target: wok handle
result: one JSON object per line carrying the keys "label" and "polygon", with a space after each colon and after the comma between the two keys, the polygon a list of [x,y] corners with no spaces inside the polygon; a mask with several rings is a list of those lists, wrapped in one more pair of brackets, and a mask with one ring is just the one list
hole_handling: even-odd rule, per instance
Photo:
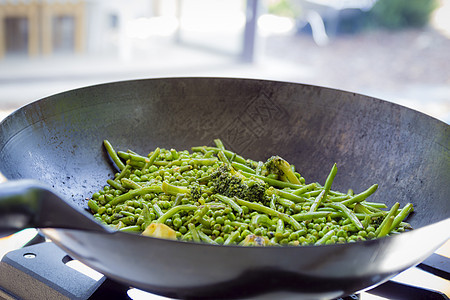
{"label": "wok handle", "polygon": [[85,212],[81,211],[67,202],[43,184],[33,180],[18,180],[16,181],[10,181],[0,184],[0,236],[4,236],[26,228],[60,228],[108,232],[106,228],[97,222]]}

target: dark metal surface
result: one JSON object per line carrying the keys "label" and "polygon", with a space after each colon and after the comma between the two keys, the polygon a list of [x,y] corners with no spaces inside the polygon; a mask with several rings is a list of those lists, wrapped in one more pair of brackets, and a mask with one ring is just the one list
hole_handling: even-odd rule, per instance
{"label": "dark metal surface", "polygon": [[91,214],[84,210],[80,210],[70,202],[65,201],[53,191],[49,189],[46,185],[34,180],[17,180],[4,183],[0,185],[0,236],[26,228],[64,228],[105,232],[112,231],[91,219]]}
{"label": "dark metal surface", "polygon": [[72,255],[110,277],[143,289],[175,297],[199,296],[212,297],[241,297],[280,289],[301,291],[307,296],[334,298],[372,286],[423,260],[449,237],[450,153],[450,129],[447,124],[406,108],[362,95],[307,85],[269,81],[219,78],[174,78],[130,81],[101,85],[67,92],[38,101],[16,111],[0,124],[0,171],[9,179],[33,178],[44,182],[81,209],[86,209],[86,198],[99,189],[115,172],[102,146],[102,139],[109,139],[117,150],[131,149],[145,155],[157,146],[180,149],[211,143],[214,138],[221,138],[228,148],[254,159],[263,160],[276,153],[294,164],[307,181],[324,182],[333,163],[337,163],[339,170],[332,189],[346,191],[349,187],[359,192],[376,182],[380,188],[370,199],[391,204],[397,201],[402,205],[412,201],[416,209],[409,221],[417,230],[397,236],[353,244],[288,248],[250,248],[203,245],[153,239],[124,233],[106,234],[68,230],[45,230],[46,235]]}
{"label": "dark metal surface", "polygon": [[39,299],[58,300],[62,299],[81,300],[88,299],[106,279],[104,276],[97,280],[95,280],[66,265],[71,259],[64,251],[57,247],[52,243],[42,243],[23,248],[7,253],[2,259],[0,263],[0,287],[14,293],[12,299]]}

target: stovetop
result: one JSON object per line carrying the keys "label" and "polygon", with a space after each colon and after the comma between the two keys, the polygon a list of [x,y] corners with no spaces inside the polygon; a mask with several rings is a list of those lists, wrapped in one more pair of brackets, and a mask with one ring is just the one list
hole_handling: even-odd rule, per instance
{"label": "stovetop", "polygon": [[[9,245],[0,239],[0,246],[4,245],[16,249],[5,253],[0,264],[0,299],[89,299],[93,300],[104,299],[142,299],[165,300],[170,299],[133,288],[114,281],[73,259],[62,250],[35,231],[28,234],[17,234],[18,244],[12,245],[10,238]],[[449,299],[450,289],[450,259],[435,253],[423,263],[409,269],[395,277],[391,280],[368,291],[338,299],[344,300],[357,299],[413,299]],[[253,299],[295,299],[299,297],[294,294],[281,292],[276,294],[264,295]],[[20,246],[20,241],[28,240],[31,235],[32,239]]]}

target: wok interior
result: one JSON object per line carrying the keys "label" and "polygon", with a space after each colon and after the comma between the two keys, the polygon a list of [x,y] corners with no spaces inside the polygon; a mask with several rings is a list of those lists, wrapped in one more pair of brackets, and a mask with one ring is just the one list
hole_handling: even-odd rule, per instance
{"label": "wok interior", "polygon": [[408,221],[417,228],[449,217],[450,173],[449,126],[430,117],[400,106],[362,95],[319,87],[299,84],[257,80],[217,78],[173,78],[141,80],[100,85],[62,93],[33,103],[16,111],[1,123],[0,148],[1,172],[9,179],[29,178],[38,179],[52,186],[64,197],[84,210],[87,206],[85,198],[101,188],[116,171],[102,146],[102,141],[107,138],[117,150],[132,150],[145,155],[157,147],[184,149],[200,145],[212,145],[213,138],[220,138],[228,149],[255,160],[264,160],[276,153],[291,162],[308,182],[318,182],[323,184],[334,162],[338,163],[338,172],[331,189],[345,192],[351,187],[357,194],[376,182],[380,189],[368,200],[386,202],[389,206],[398,201],[402,206],[409,202],[414,203],[415,211]]}

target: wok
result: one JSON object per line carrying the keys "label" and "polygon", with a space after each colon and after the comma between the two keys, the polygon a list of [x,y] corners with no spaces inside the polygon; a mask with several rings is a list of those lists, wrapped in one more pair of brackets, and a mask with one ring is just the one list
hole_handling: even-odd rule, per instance
{"label": "wok", "polygon": [[[34,102],[15,111],[0,124],[0,170],[10,182],[2,185],[2,228],[43,227],[44,234],[75,258],[113,279],[157,294],[178,298],[241,298],[281,291],[291,291],[308,298],[334,298],[370,288],[425,259],[449,238],[450,152],[450,129],[447,124],[407,108],[363,95],[310,85],[262,80],[223,78],[162,78],[109,83],[65,92]],[[211,144],[214,138],[221,138],[227,148],[256,160],[264,160],[276,153],[294,164],[307,181],[323,183],[333,163],[337,163],[339,170],[331,188],[344,191],[351,187],[358,193],[374,183],[380,184],[378,190],[370,199],[388,204],[413,202],[415,209],[409,220],[415,230],[395,236],[349,244],[297,247],[254,247],[222,246],[165,240],[119,232],[111,232],[95,222],[86,211],[86,197],[99,190],[116,171],[102,146],[102,139],[109,139],[117,150],[131,149],[144,155],[156,147],[188,149],[192,146]],[[44,183],[39,185],[34,181],[13,181],[19,179],[32,179]]]}

